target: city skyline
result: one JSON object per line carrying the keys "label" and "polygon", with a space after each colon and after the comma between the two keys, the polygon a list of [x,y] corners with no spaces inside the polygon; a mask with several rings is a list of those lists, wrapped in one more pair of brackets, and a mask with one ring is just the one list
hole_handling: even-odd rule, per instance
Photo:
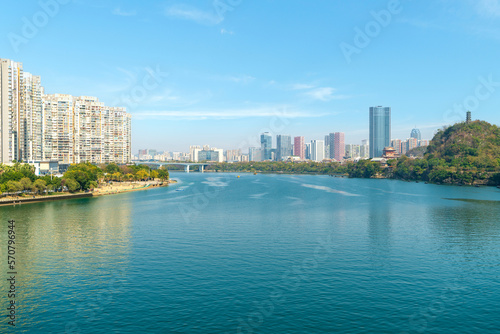
{"label": "city skyline", "polygon": [[[225,149],[256,146],[248,140],[268,130],[273,134],[299,134],[308,138],[320,138],[332,130],[341,129],[353,144],[368,138],[368,121],[365,114],[367,106],[388,105],[392,107],[393,137],[404,139],[415,125],[421,130],[423,138],[430,138],[437,129],[463,119],[468,108],[478,117],[499,125],[500,117],[496,111],[500,97],[495,51],[499,41],[496,27],[500,18],[498,1],[441,1],[426,3],[412,1],[334,2],[304,3],[290,0],[285,8],[279,3],[233,2],[226,11],[217,10],[211,1],[153,3],[146,7],[129,1],[96,2],[47,0],[40,3],[59,4],[50,8],[35,1],[26,1],[21,7],[15,3],[3,4],[7,15],[0,25],[6,36],[0,40],[1,57],[24,63],[26,71],[42,76],[48,94],[63,94],[96,96],[107,104],[126,107],[133,116],[133,153],[142,147],[160,146],[174,150],[184,150],[193,142],[208,142]],[[86,17],[93,17],[91,31],[79,29],[87,24]],[[64,52],[53,52],[60,48],[61,41],[65,41]],[[280,26],[276,27],[276,17],[282,17]]]}

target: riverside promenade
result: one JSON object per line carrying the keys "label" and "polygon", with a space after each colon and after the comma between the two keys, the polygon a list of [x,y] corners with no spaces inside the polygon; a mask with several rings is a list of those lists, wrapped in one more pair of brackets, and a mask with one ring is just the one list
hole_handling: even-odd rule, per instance
{"label": "riverside promenade", "polygon": [[174,180],[169,180],[167,181],[149,181],[127,182],[115,182],[112,184],[103,185],[93,190],[93,191],[77,193],[66,193],[55,195],[35,195],[19,197],[21,196],[11,196],[0,199],[0,206],[15,205],[25,204],[49,201],[70,199],[91,197],[109,195],[151,189],[151,188],[167,186],[172,183],[178,182]]}

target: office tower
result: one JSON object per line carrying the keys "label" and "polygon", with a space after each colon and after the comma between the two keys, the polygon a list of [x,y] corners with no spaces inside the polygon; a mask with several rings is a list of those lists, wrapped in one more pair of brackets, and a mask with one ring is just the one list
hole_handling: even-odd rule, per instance
{"label": "office tower", "polygon": [[301,160],[305,160],[305,140],[303,136],[299,136],[294,138],[294,150],[293,155],[296,156],[300,157]]}
{"label": "office tower", "polygon": [[415,129],[412,129],[411,133],[410,138],[416,138],[417,140],[421,140],[421,133],[419,129],[413,128]]}
{"label": "office tower", "polygon": [[381,157],[383,154],[383,148],[390,146],[391,132],[391,107],[385,107],[379,106],[377,107],[370,107],[369,112],[369,144],[370,158]]}
{"label": "office tower", "polygon": [[402,141],[399,139],[393,139],[395,140],[391,140],[391,147],[392,147],[396,150],[396,154],[401,155],[402,153]]}
{"label": "office tower", "polygon": [[259,148],[254,147],[250,147],[248,157],[249,157],[249,161],[262,161],[262,150]]}
{"label": "office tower", "polygon": [[277,140],[276,157],[276,161],[281,161],[292,155],[292,151],[291,136],[287,135],[277,135]]}
{"label": "office tower", "polygon": [[345,134],[342,132],[338,132],[334,133],[334,148],[333,152],[334,154],[333,158],[337,161],[342,161],[344,157],[345,153]]}
{"label": "office tower", "polygon": [[324,139],[325,147],[325,153],[324,155],[325,159],[333,159],[333,137],[332,135],[334,134],[328,134],[330,135],[325,135]]}
{"label": "office tower", "polygon": [[305,159],[307,160],[311,160],[311,143],[306,143],[305,146]]}
{"label": "office tower", "polygon": [[311,143],[311,160],[315,161],[320,162],[324,160],[324,141],[322,140],[312,140]]}
{"label": "office tower", "polygon": [[[335,155],[335,133],[330,133],[329,135],[325,136],[325,147],[328,146],[328,152],[329,150],[328,157],[330,159],[334,159]],[[326,155],[325,156],[326,158]]]}
{"label": "office tower", "polygon": [[261,157],[262,161],[268,160],[272,160],[272,137],[268,132],[261,134]]}

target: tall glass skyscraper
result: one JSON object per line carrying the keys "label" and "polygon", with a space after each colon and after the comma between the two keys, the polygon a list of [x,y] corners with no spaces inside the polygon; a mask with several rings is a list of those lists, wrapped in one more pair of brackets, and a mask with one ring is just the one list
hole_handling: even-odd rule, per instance
{"label": "tall glass skyscraper", "polygon": [[377,107],[370,107],[369,112],[369,142],[370,144],[369,149],[370,153],[369,156],[370,158],[381,157],[383,154],[383,148],[390,146],[391,136],[391,107],[385,107],[379,106]]}
{"label": "tall glass skyscraper", "polygon": [[261,134],[261,158],[263,161],[272,159],[272,137],[268,132]]}
{"label": "tall glass skyscraper", "polygon": [[276,161],[281,161],[286,157],[288,157],[292,155],[292,149],[291,136],[289,135],[277,135]]}
{"label": "tall glass skyscraper", "polygon": [[412,129],[411,133],[410,138],[414,138],[420,141],[421,139],[421,133],[419,129],[413,128],[415,129]]}

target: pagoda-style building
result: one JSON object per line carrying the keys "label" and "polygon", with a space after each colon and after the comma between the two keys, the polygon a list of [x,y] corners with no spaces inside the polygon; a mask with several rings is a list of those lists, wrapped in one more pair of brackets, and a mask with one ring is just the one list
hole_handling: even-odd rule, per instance
{"label": "pagoda-style building", "polygon": [[383,154],[382,158],[388,159],[392,159],[397,158],[400,156],[396,153],[396,149],[392,147],[385,147],[383,150]]}

